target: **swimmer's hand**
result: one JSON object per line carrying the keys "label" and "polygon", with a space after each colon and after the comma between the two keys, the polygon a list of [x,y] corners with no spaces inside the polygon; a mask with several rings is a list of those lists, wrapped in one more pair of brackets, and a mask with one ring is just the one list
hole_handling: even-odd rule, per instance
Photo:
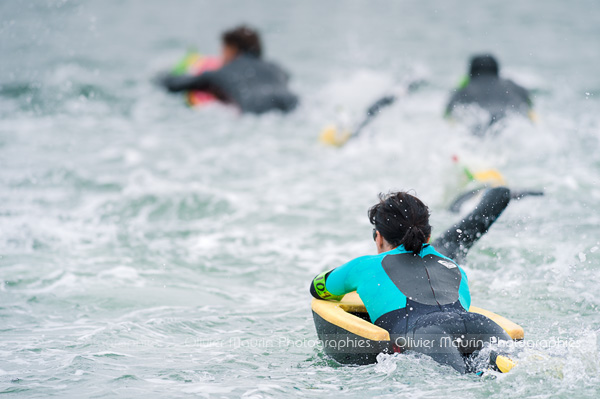
{"label": "swimmer's hand", "polygon": [[173,84],[173,80],[175,77],[169,72],[161,72],[153,78],[153,83],[159,86],[163,87],[169,91],[176,91],[172,89],[174,85]]}
{"label": "swimmer's hand", "polygon": [[170,92],[178,92],[190,90],[199,90],[203,88],[202,86],[195,87],[199,77],[196,76],[186,75],[177,76],[170,73],[161,73],[155,78],[155,82],[160,86],[165,88]]}

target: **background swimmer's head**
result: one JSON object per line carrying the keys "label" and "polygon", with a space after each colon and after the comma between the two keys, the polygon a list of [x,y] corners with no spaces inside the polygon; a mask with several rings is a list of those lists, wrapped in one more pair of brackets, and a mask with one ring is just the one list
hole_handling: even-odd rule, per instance
{"label": "background swimmer's head", "polygon": [[497,61],[492,55],[488,54],[483,55],[477,55],[472,57],[470,63],[470,69],[469,76],[472,78],[477,76],[488,75],[499,76],[499,66]]}
{"label": "background swimmer's head", "polygon": [[423,245],[428,241],[431,234],[431,227],[429,223],[429,209],[421,200],[405,192],[394,192],[396,193],[383,194],[379,194],[380,202],[369,209],[368,214],[370,222],[374,225],[375,231],[375,239],[379,253],[387,251],[397,247],[403,245],[405,249],[416,254],[420,253]]}
{"label": "background swimmer's head", "polygon": [[227,63],[231,61],[240,54],[248,54],[260,58],[262,54],[262,47],[260,38],[257,31],[244,25],[243,25],[227,31],[222,34],[223,53],[224,62]]}

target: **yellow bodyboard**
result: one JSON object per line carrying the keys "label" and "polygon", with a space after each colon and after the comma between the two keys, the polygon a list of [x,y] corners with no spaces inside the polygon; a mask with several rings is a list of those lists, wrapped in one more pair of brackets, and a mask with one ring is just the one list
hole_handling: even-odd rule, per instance
{"label": "yellow bodyboard", "polygon": [[[367,310],[359,296],[356,292],[352,292],[345,295],[340,302],[313,299],[311,309],[328,321],[355,334],[366,338],[380,341],[390,339],[387,330],[381,328],[348,312],[361,313],[366,313]],[[508,319],[493,312],[473,306],[468,311],[483,315],[487,317],[503,328],[510,337],[514,340],[522,340],[524,337],[524,331],[522,327]]]}
{"label": "yellow bodyboard", "polygon": [[323,129],[319,137],[319,141],[324,144],[332,146],[335,146],[339,147],[343,145],[348,141],[351,136],[350,132],[339,132],[337,128],[333,124]]}

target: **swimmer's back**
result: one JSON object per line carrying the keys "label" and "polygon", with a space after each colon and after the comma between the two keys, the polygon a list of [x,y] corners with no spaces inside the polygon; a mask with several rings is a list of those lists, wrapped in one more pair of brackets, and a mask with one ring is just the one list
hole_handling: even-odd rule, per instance
{"label": "swimmer's back", "polygon": [[234,60],[217,71],[208,72],[202,75],[220,95],[224,99],[238,105],[243,112],[261,113],[276,109],[286,112],[292,110],[297,105],[298,99],[288,88],[289,75],[284,70],[274,63],[265,61],[250,55],[240,55]]}
{"label": "swimmer's back", "polygon": [[467,86],[454,93],[448,105],[447,112],[451,113],[460,107],[475,104],[487,111],[494,117],[502,117],[509,113],[517,113],[527,116],[531,106],[531,103],[528,91],[510,80],[499,78],[495,76],[479,76],[471,80]]}

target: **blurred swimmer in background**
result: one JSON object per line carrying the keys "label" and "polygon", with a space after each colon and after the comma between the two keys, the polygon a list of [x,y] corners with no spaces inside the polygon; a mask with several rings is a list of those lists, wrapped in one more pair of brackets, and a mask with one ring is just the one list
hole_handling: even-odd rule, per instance
{"label": "blurred swimmer in background", "polygon": [[459,88],[455,89],[446,108],[445,117],[457,117],[462,120],[471,113],[483,110],[485,114],[483,120],[478,120],[473,127],[473,134],[483,135],[487,132],[489,127],[510,114],[519,114],[534,120],[534,115],[532,109],[532,102],[528,90],[507,79],[499,77],[499,66],[497,61],[492,55],[484,54],[471,57],[469,73]]}
{"label": "blurred swimmer in background", "polygon": [[214,95],[219,101],[236,105],[243,112],[259,114],[273,110],[288,112],[294,109],[298,103],[298,97],[288,89],[289,74],[276,64],[262,59],[263,53],[260,37],[257,31],[246,26],[240,26],[222,33],[222,56],[223,66],[216,70],[204,72],[198,75],[180,75],[168,74],[159,78],[159,83],[171,92],[194,91],[208,92]]}

